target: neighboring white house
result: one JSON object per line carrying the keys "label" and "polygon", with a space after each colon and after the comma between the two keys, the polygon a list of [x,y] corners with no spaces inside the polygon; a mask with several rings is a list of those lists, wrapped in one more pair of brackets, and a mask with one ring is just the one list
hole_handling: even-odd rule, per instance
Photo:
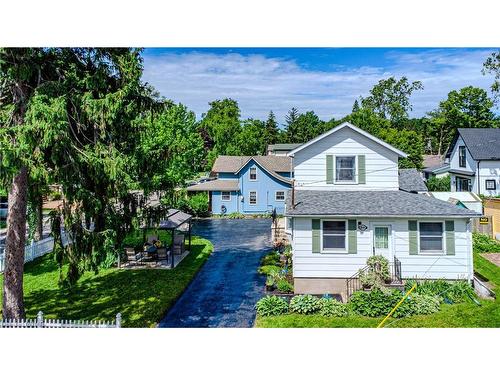
{"label": "neighboring white house", "polygon": [[500,195],[500,129],[494,128],[460,128],[452,142],[446,156],[449,161],[450,168],[449,173],[451,176],[451,191],[469,191],[488,196],[496,196]]}
{"label": "neighboring white house", "polygon": [[317,294],[330,293],[346,295],[346,280],[366,265],[366,260],[373,254],[383,255],[391,262],[400,264],[402,278],[421,278],[472,279],[473,275],[470,218],[480,214],[428,196],[412,193],[425,191],[425,187],[417,171],[405,173],[398,169],[398,159],[407,155],[403,152],[349,123],[344,123],[289,152],[293,165],[295,188],[288,193],[286,204],[287,227],[293,250],[293,269],[295,293],[308,293]]}

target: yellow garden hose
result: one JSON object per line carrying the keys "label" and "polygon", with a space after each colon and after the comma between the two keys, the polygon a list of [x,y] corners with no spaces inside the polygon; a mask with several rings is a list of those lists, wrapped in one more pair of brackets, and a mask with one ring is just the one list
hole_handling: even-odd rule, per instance
{"label": "yellow garden hose", "polygon": [[392,315],[396,310],[413,291],[416,287],[417,285],[416,282],[404,296],[389,313],[380,323],[377,327],[377,328],[381,328],[384,324],[387,319],[392,316]]}

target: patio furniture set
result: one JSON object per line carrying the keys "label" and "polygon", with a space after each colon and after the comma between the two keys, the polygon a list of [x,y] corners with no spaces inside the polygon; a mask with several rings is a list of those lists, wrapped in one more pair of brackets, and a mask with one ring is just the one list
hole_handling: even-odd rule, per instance
{"label": "patio furniture set", "polygon": [[133,247],[125,247],[127,261],[130,264],[135,264],[140,265],[149,262],[160,262],[165,261],[170,264],[172,255],[181,255],[185,250],[184,240],[186,236],[176,233],[173,238],[172,244],[168,247],[165,247],[159,240],[157,235],[148,235],[147,240],[144,245],[142,250],[137,252]]}

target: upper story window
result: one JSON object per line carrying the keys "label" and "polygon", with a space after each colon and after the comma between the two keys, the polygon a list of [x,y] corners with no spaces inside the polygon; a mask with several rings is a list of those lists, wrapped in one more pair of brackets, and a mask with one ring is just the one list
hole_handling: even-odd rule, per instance
{"label": "upper story window", "polygon": [[255,167],[250,167],[249,172],[249,179],[252,180],[257,180],[257,168]]}
{"label": "upper story window", "polygon": [[496,180],[486,180],[485,183],[486,190],[496,190]]}
{"label": "upper story window", "polygon": [[355,182],[355,168],[356,160],[355,156],[336,156],[335,173],[335,178],[336,182]]}
{"label": "upper story window", "polygon": [[459,146],[459,167],[464,168],[466,167],[466,150],[465,146]]}
{"label": "upper story window", "polygon": [[221,194],[221,200],[224,201],[230,201],[231,199],[231,193],[227,191],[222,191]]}
{"label": "upper story window", "polygon": [[420,222],[419,225],[420,249],[420,253],[441,253],[444,251],[443,240],[443,222]]}

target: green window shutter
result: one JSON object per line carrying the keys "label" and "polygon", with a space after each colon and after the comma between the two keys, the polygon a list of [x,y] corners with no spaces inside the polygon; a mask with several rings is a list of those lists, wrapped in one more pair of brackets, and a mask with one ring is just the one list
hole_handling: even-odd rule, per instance
{"label": "green window shutter", "polygon": [[320,248],[321,244],[320,237],[321,233],[320,224],[320,219],[312,219],[312,252],[315,253],[320,253]]}
{"label": "green window shutter", "polygon": [[418,255],[418,250],[417,229],[417,221],[413,220],[409,220],[408,222],[409,242],[409,254],[412,255]]}
{"label": "green window shutter", "polygon": [[365,159],[365,155],[358,155],[358,184],[366,184],[366,172]]}
{"label": "green window shutter", "polygon": [[455,238],[454,221],[445,221],[446,239],[446,255],[455,255]]}
{"label": "green window shutter", "polygon": [[333,155],[326,155],[326,183],[329,184],[333,184],[334,182],[334,160]]}
{"label": "green window shutter", "polygon": [[356,254],[357,252],[357,229],[356,220],[348,220],[348,253],[351,254]]}

